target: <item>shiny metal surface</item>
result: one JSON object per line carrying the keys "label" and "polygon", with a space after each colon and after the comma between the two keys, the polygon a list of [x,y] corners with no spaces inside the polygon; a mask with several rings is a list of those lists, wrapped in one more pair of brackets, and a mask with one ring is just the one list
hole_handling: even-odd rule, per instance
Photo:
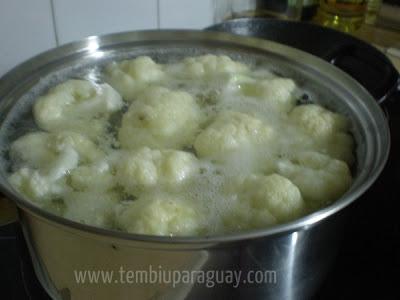
{"label": "shiny metal surface", "polygon": [[[315,290],[323,279],[333,260],[341,237],[340,230],[344,223],[342,213],[329,218],[315,226],[285,234],[269,237],[260,237],[225,243],[189,243],[178,245],[171,243],[154,244],[142,241],[128,241],[121,239],[101,236],[64,226],[60,226],[33,216],[29,213],[21,213],[26,238],[31,244],[30,250],[33,257],[35,269],[39,279],[50,295],[57,299],[153,299],[173,300],[188,299],[310,299]],[[122,266],[124,271],[149,270],[150,264],[153,270],[187,271],[198,270],[216,272],[241,271],[240,285],[234,287],[230,284],[219,284],[210,289],[201,284],[178,284],[174,287],[170,284],[156,282],[151,284],[131,283],[121,283],[119,273]],[[75,272],[86,270],[113,272],[118,283],[80,284],[76,283]],[[263,284],[251,284],[247,282],[247,274],[273,271]]]}
{"label": "shiny metal surface", "polygon": [[[256,299],[297,299],[308,299],[318,285],[335,253],[343,220],[342,209],[357,199],[374,181],[381,171],[387,159],[390,143],[387,122],[381,110],[370,95],[356,82],[347,75],[329,64],[313,56],[292,48],[268,41],[219,33],[192,31],[142,31],[93,37],[55,49],[38,56],[14,69],[0,80],[0,151],[0,183],[2,191],[18,205],[26,239],[31,246],[31,254],[35,262],[35,269],[41,282],[56,299],[129,299],[198,299],[202,297],[221,298],[251,297]],[[213,237],[164,237],[137,235],[98,228],[76,223],[51,214],[38,208],[20,196],[7,182],[8,163],[6,155],[9,141],[17,134],[10,131],[10,123],[30,119],[29,112],[34,98],[49,87],[69,77],[77,76],[99,80],[97,69],[109,61],[146,54],[150,55],[162,62],[208,52],[228,54],[238,59],[265,63],[281,74],[292,77],[325,105],[348,115],[351,120],[353,133],[357,143],[357,165],[354,171],[354,182],[350,190],[340,199],[328,207],[298,220],[267,229]],[[228,284],[210,288],[203,285],[184,284],[174,288],[167,284],[78,284],[74,277],[74,270],[118,270],[122,265],[125,270],[146,269],[149,265],[166,270],[271,270],[276,272],[276,284],[242,284],[235,288]],[[17,111],[18,106],[25,109]]]}

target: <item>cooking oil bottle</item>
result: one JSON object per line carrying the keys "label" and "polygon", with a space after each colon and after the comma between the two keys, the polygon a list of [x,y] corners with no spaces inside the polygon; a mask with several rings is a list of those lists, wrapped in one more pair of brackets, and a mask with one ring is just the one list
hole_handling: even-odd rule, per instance
{"label": "cooking oil bottle", "polygon": [[365,17],[367,6],[367,0],[320,0],[320,4],[317,15],[315,20],[322,25],[330,27],[346,32],[352,32],[359,28],[363,24]]}

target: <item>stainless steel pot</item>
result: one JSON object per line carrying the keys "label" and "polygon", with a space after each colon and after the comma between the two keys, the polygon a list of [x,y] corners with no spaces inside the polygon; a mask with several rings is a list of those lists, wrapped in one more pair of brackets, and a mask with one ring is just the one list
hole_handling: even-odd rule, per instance
{"label": "stainless steel pot", "polygon": [[[141,31],[91,37],[47,52],[32,59],[17,67],[0,80],[0,162],[0,186],[5,195],[17,204],[20,220],[38,278],[53,299],[204,299],[234,298],[271,299],[309,299],[315,291],[332,261],[339,242],[346,212],[345,208],[367,190],[382,170],[388,157],[390,142],[388,126],[383,113],[372,97],[356,82],[343,72],[326,62],[298,50],[269,41],[220,33],[193,31]],[[8,145],[18,134],[18,129],[33,126],[31,108],[33,100],[51,86],[69,77],[82,77],[98,79],[98,69],[109,61],[146,54],[162,62],[209,52],[227,54],[237,59],[266,64],[277,72],[293,78],[324,105],[349,116],[357,146],[353,185],[347,193],[333,204],[319,211],[292,222],[271,228],[221,236],[196,238],[192,237],[164,237],[137,235],[87,226],[58,217],[40,209],[19,195],[6,180],[9,164],[7,156]],[[204,276],[214,276],[215,283],[217,271],[242,271],[238,287],[225,277],[225,284],[217,284],[212,288],[202,282],[199,273],[192,272],[197,279],[196,283],[183,280],[175,286],[158,278],[157,282],[127,282],[127,278],[121,278],[121,265],[125,274],[140,270],[165,274],[169,271],[183,276],[185,271],[207,271]],[[84,284],[77,282],[77,272],[91,271],[115,271],[110,283],[88,283]],[[258,270],[263,274],[259,284],[252,283]]]}

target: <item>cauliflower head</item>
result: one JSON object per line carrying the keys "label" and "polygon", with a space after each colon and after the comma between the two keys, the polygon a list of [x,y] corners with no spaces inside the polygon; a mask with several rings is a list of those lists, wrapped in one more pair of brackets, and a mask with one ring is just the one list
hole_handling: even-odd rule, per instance
{"label": "cauliflower head", "polygon": [[296,107],[292,110],[290,114],[290,118],[294,123],[302,128],[306,132],[312,136],[316,138],[326,138],[337,132],[342,132],[348,130],[348,123],[347,119],[343,116],[336,113],[330,111],[316,104],[306,104],[304,105],[300,105]]}
{"label": "cauliflower head", "polygon": [[294,92],[296,88],[296,84],[292,79],[286,78],[281,78],[278,77],[274,78],[267,79],[250,82],[243,82],[240,86],[241,91],[244,95],[249,96],[255,97],[259,100],[268,105],[272,108],[277,110],[281,112],[287,112],[291,110],[295,105],[295,97]]}
{"label": "cauliflower head", "polygon": [[172,150],[154,150],[147,148],[143,148],[136,151],[132,151],[124,153],[117,167],[116,175],[119,182],[129,194],[137,195],[143,190],[158,187],[175,188],[182,184],[196,173],[198,169],[198,163],[196,157],[192,154],[187,152]]}
{"label": "cauliflower head", "polygon": [[10,156],[16,166],[22,165],[33,169],[37,169],[47,174],[59,174],[64,173],[76,167],[81,162],[83,163],[95,161],[104,155],[91,140],[79,133],[65,131],[57,133],[35,132],[26,134],[13,142],[10,148]]}
{"label": "cauliflower head", "polygon": [[273,129],[258,119],[247,114],[237,112],[230,111],[219,114],[213,122],[196,137],[194,144],[195,152],[201,157],[208,157],[217,158],[225,155],[226,153],[237,150],[244,147],[253,146],[264,143],[272,138],[273,134]]}
{"label": "cauliflower head", "polygon": [[296,155],[292,158],[288,160],[282,160],[277,163],[277,172],[282,175],[290,179],[299,189],[308,207],[312,210],[318,209],[327,205],[341,197],[351,186],[352,180],[350,171],[346,163],[342,161],[334,159],[326,155],[316,152],[304,152]]}
{"label": "cauliflower head", "polygon": [[82,134],[70,131],[64,131],[57,133],[50,133],[48,142],[47,146],[54,150],[52,151],[60,152],[69,147],[71,147],[79,154],[80,160],[83,163],[93,162],[98,160],[104,157],[104,154],[89,138]]}
{"label": "cauliflower head", "polygon": [[99,159],[103,154],[89,139],[80,134],[72,132],[49,133],[41,132],[34,132],[21,137],[12,144],[10,150],[11,159],[17,162],[15,166],[21,166],[10,176],[10,181],[14,187],[26,195],[34,199],[46,198],[58,196],[65,188],[65,176],[69,174],[82,163],[87,163]]}
{"label": "cauliflower head", "polygon": [[67,187],[64,180],[55,180],[46,176],[42,175],[39,171],[28,168],[22,168],[10,175],[9,180],[10,184],[22,194],[32,200],[36,203],[40,205],[47,203],[49,203],[52,199],[61,195],[66,191]]}
{"label": "cauliflower head", "polygon": [[106,67],[106,81],[120,93],[125,100],[129,101],[133,101],[139,92],[148,86],[149,84],[161,81],[164,77],[164,73],[162,69],[162,66],[156,63],[148,56],[140,56],[131,60],[125,60],[121,62],[113,62]]}
{"label": "cauliflower head", "polygon": [[236,229],[246,229],[267,227],[277,223],[281,223],[293,220],[303,215],[305,211],[305,205],[300,190],[289,179],[277,174],[273,174],[268,176],[260,175],[252,175],[245,178],[238,184],[230,188],[236,193],[238,201],[234,206],[232,211],[224,218],[224,224],[229,230]]}
{"label": "cauliflower head", "polygon": [[17,168],[20,166],[28,166],[34,169],[43,168],[43,166],[47,166],[48,164],[56,159],[58,151],[52,148],[49,142],[51,134],[44,132],[33,132],[24,135],[16,140],[11,144],[10,151],[10,157],[13,164],[13,168]]}
{"label": "cauliflower head", "polygon": [[354,145],[353,137],[349,134],[349,122],[345,116],[332,112],[316,104],[308,104],[295,107],[290,113],[289,117],[292,122],[307,134],[315,139],[317,144],[318,150],[327,154],[337,159],[342,160],[352,165],[354,159],[353,151]]}
{"label": "cauliflower head", "polygon": [[216,75],[234,73],[240,73],[248,71],[248,67],[240,62],[233,61],[230,57],[224,55],[218,56],[209,54],[205,55],[196,57],[191,57],[184,59],[183,64],[183,74],[191,78],[202,78],[206,77],[211,78],[215,77]]}
{"label": "cauliflower head", "polygon": [[191,144],[202,117],[201,111],[192,96],[185,92],[177,91],[173,91],[160,87],[154,87],[146,90],[136,101],[132,103],[127,113],[124,114],[118,136],[122,148],[129,149],[139,148],[145,146],[153,148],[173,148],[178,149]]}
{"label": "cauliflower head", "polygon": [[201,229],[200,217],[195,208],[191,203],[167,194],[158,194],[152,195],[148,194],[141,197],[136,200],[120,204],[115,210],[115,218],[117,226],[123,230],[131,233],[166,236],[194,236],[198,234]]}
{"label": "cauliflower head", "polygon": [[48,131],[55,132],[70,130],[86,134],[93,137],[103,133],[106,127],[108,118],[110,114],[121,109],[124,104],[120,96],[112,87],[107,84],[97,84],[84,80],[75,80],[71,79],[53,88],[45,95],[38,98],[33,107],[33,112],[36,123],[41,128]]}
{"label": "cauliflower head", "polygon": [[113,173],[112,167],[109,162],[105,160],[101,160],[94,163],[85,165],[79,166],[74,169],[70,171],[69,178],[69,182],[72,188],[78,191],[105,191],[110,189],[115,186],[115,177]]}

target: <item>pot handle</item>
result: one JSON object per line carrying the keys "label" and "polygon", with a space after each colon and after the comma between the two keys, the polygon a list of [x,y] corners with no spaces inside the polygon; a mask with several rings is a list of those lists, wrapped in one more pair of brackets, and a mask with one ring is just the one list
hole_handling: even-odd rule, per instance
{"label": "pot handle", "polygon": [[344,44],[324,55],[323,58],[353,77],[371,93],[379,104],[386,104],[390,99],[394,99],[393,95],[399,92],[399,73],[385,54],[375,49],[370,45],[366,45],[353,43],[354,44]]}
{"label": "pot handle", "polygon": [[11,201],[6,198],[2,195],[0,195],[0,226],[6,225],[13,222],[16,222],[18,218],[17,215],[17,209],[15,204]]}

